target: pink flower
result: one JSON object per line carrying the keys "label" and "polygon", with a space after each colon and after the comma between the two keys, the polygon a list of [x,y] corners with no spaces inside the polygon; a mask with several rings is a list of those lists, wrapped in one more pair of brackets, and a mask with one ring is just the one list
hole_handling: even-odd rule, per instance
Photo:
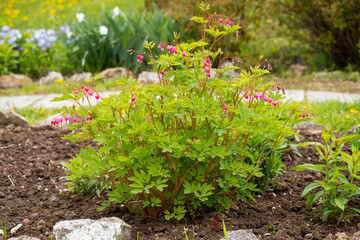
{"label": "pink flower", "polygon": [[307,116],[304,114],[302,114],[302,117],[305,118]]}
{"label": "pink flower", "polygon": [[137,56],[137,61],[141,63],[142,63],[142,62],[144,58],[144,56],[140,55]]}
{"label": "pink flower", "polygon": [[223,101],[223,105],[222,106],[225,112],[225,118],[228,114],[228,109],[225,103]]}
{"label": "pink flower", "polygon": [[210,71],[205,74],[210,78],[211,76],[211,72]]}
{"label": "pink flower", "polygon": [[70,115],[66,115],[65,117],[65,121],[70,121],[71,117]]}
{"label": "pink flower", "polygon": [[184,51],[181,53],[184,58],[185,58],[186,54]]}
{"label": "pink flower", "polygon": [[85,90],[87,93],[89,90],[89,88],[85,87],[84,91]]}
{"label": "pink flower", "polygon": [[61,115],[59,118],[59,123],[60,121],[61,125],[64,119]]}
{"label": "pink flower", "polygon": [[74,94],[76,95],[80,92],[78,90],[74,90]]}
{"label": "pink flower", "polygon": [[81,89],[84,89],[84,85],[83,86],[82,84]]}
{"label": "pink flower", "polygon": [[246,98],[244,99],[249,99],[249,96],[247,92],[244,96]]}
{"label": "pink flower", "polygon": [[264,101],[267,102],[268,98],[265,94],[264,99]]}
{"label": "pink flower", "polygon": [[161,73],[164,78],[166,75],[166,69],[164,69]]}
{"label": "pink flower", "polygon": [[172,50],[172,46],[170,45],[167,46],[168,54],[170,54]]}
{"label": "pink flower", "polygon": [[77,121],[76,116],[73,117],[73,122],[76,123]]}
{"label": "pink flower", "polygon": [[222,18],[220,18],[219,21],[220,24],[222,24],[224,19]]}
{"label": "pink flower", "polygon": [[89,91],[88,93],[91,97],[94,93],[93,91]]}
{"label": "pink flower", "polygon": [[90,116],[86,118],[87,121],[91,121],[92,119]]}
{"label": "pink flower", "polygon": [[95,96],[96,100],[97,100],[101,97],[98,95]]}
{"label": "pink flower", "polygon": [[135,104],[136,102],[136,97],[134,95],[131,99],[131,105]]}
{"label": "pink flower", "polygon": [[172,52],[175,53],[177,52],[177,47],[175,46],[172,47]]}
{"label": "pink flower", "polygon": [[204,63],[204,66],[210,66],[211,64],[211,62],[209,58],[207,58]]}
{"label": "pink flower", "polygon": [[204,70],[207,74],[210,70],[208,66],[205,66]]}
{"label": "pink flower", "polygon": [[274,100],[270,97],[268,99],[269,104],[270,103]]}
{"label": "pink flower", "polygon": [[226,24],[229,26],[231,22],[230,21],[229,19],[226,19]]}

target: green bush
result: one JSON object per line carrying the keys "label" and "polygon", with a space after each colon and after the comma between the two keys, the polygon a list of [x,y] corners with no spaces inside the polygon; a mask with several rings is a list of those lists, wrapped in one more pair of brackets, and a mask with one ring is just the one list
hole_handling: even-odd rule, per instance
{"label": "green bush", "polygon": [[[138,60],[133,56],[129,55],[127,51],[131,49],[135,49],[139,51],[143,51],[143,42],[149,39],[157,41],[171,41],[173,31],[177,30],[177,25],[175,21],[168,17],[153,4],[153,12],[149,12],[145,9],[139,14],[135,15],[132,10],[128,15],[120,11],[119,15],[115,16],[104,12],[104,16],[97,22],[86,19],[80,22],[74,22],[69,25],[73,35],[70,40],[74,43],[68,45],[71,50],[73,58],[76,57],[80,69],[94,73],[99,72],[105,68],[120,66],[138,71],[140,66],[136,64]],[[69,39],[63,36],[63,39],[69,42]],[[105,30],[101,33],[100,28]]]}
{"label": "green bush", "polygon": [[[275,174],[281,172],[282,165],[277,150],[282,149],[285,136],[294,132],[286,125],[295,112],[295,108],[279,101],[284,98],[281,92],[270,90],[274,85],[274,81],[264,82],[263,75],[269,73],[263,66],[269,67],[266,61],[262,61],[248,71],[244,70],[235,80],[231,78],[227,72],[240,67],[227,67],[223,70],[215,69],[216,73],[209,71],[215,61],[226,61],[221,52],[205,41],[205,34],[211,35],[214,42],[221,40],[226,35],[233,35],[239,29],[238,25],[227,26],[216,21],[209,23],[208,19],[228,19],[223,15],[214,14],[208,15],[209,5],[201,4],[205,17],[193,17],[192,20],[203,25],[204,34],[201,40],[188,43],[179,43],[180,34],[174,34],[175,40],[170,44],[162,42],[160,46],[168,50],[158,56],[154,55],[155,42],[147,42],[143,45],[149,52],[131,51],[147,58],[149,63],[154,65],[159,77],[160,85],[140,85],[134,80],[121,79],[122,90],[121,94],[100,99],[98,104],[90,108],[82,108],[72,113],[82,120],[73,127],[81,127],[82,132],[71,134],[65,138],[75,141],[93,140],[97,145],[85,148],[69,163],[63,163],[70,170],[67,177],[70,188],[76,192],[82,192],[84,179],[93,182],[93,186],[101,186],[100,193],[104,188],[108,190],[108,201],[103,204],[102,209],[112,204],[123,204],[135,213],[153,219],[164,215],[168,219],[175,218],[179,220],[187,214],[195,214],[208,209],[229,209],[233,198],[254,200],[254,194],[271,183]],[[93,82],[86,86],[69,85],[69,92],[53,101],[69,100],[82,105],[83,99],[88,100],[96,96]],[[69,113],[65,113],[65,120],[70,119]],[[56,126],[62,117],[54,120]]]}
{"label": "green bush", "polygon": [[316,49],[318,46],[339,68],[346,68],[349,64],[359,67],[360,63],[360,6],[357,1],[322,0],[316,1],[279,0],[275,0],[274,3],[285,15],[281,14],[284,18],[282,23],[292,30],[292,34],[298,31],[303,31],[309,35],[308,39]]}
{"label": "green bush", "polygon": [[17,69],[18,59],[17,61],[18,55],[19,55],[17,51],[14,51],[12,46],[7,43],[3,43],[5,44],[0,44],[0,75],[7,74],[11,73],[17,70]]}

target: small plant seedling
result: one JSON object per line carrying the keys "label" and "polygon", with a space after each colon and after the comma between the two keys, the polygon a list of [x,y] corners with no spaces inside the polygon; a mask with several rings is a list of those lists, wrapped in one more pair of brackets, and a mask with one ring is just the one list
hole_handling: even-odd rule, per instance
{"label": "small plant seedling", "polygon": [[[314,145],[315,148],[320,156],[319,161],[325,162],[316,165],[312,164],[306,164],[300,165],[292,169],[297,171],[310,170],[315,171],[320,173],[324,176],[322,180],[317,180],[307,186],[303,191],[301,197],[307,196],[306,204],[309,209],[314,203],[322,206],[320,211],[323,221],[337,218],[338,220],[337,224],[352,217],[352,216],[360,214],[360,210],[356,208],[348,206],[349,200],[360,193],[359,187],[355,183],[354,179],[360,179],[359,175],[360,169],[360,154],[359,147],[360,129],[357,130],[355,135],[346,136],[346,134],[340,138],[336,138],[331,131],[324,129],[322,131],[322,137],[325,142],[325,145],[315,142],[300,143],[298,146]],[[344,144],[350,142],[351,142],[352,149],[352,156],[343,151]],[[315,189],[321,189],[314,193],[308,194]],[[344,172],[349,173],[345,176]]]}

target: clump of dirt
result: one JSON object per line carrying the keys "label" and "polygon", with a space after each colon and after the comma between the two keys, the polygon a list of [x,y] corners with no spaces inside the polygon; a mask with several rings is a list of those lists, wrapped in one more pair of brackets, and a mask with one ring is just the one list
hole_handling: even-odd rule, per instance
{"label": "clump of dirt", "polygon": [[[0,219],[2,223],[7,215],[7,232],[18,224],[23,222],[23,226],[13,236],[28,235],[47,240],[52,233],[52,227],[58,221],[83,218],[98,219],[104,217],[119,217],[132,226],[132,235],[134,239],[139,231],[139,239],[185,239],[184,228],[187,228],[189,238],[213,240],[217,240],[224,236],[222,231],[221,220],[224,219],[228,231],[242,229],[251,229],[259,239],[321,239],[330,238],[339,232],[352,234],[359,230],[359,217],[354,218],[351,222],[345,222],[339,226],[322,222],[317,215],[306,209],[305,200],[299,198],[304,188],[315,179],[321,177],[311,172],[296,172],[291,170],[294,166],[304,163],[318,163],[318,154],[311,146],[298,149],[303,157],[301,158],[290,152],[282,157],[286,167],[284,173],[276,178],[280,184],[274,187],[263,196],[256,196],[256,202],[233,201],[230,211],[206,213],[193,218],[185,218],[179,222],[162,219],[152,221],[135,216],[126,209],[120,206],[113,206],[101,212],[96,211],[105,198],[83,198],[68,192],[64,178],[65,170],[61,163],[68,161],[87,144],[74,143],[60,138],[70,131],[62,131],[46,127],[39,128],[10,126],[0,126]],[[303,133],[305,138],[312,141],[317,141],[321,138],[318,132]],[[354,207],[360,202],[358,198],[353,201]]]}

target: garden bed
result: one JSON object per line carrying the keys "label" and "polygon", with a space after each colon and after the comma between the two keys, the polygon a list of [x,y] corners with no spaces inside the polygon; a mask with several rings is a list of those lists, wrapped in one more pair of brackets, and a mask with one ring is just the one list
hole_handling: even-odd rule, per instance
{"label": "garden bed", "polygon": [[[329,222],[323,223],[318,216],[306,209],[305,200],[299,198],[303,189],[318,176],[310,172],[297,172],[289,170],[300,163],[318,163],[318,156],[315,150],[311,146],[298,149],[304,158],[291,153],[283,155],[283,161],[287,166],[283,175],[277,177],[280,185],[275,187],[264,196],[256,196],[257,203],[249,201],[245,203],[240,201],[234,201],[229,211],[203,213],[193,218],[186,218],[179,222],[161,219],[153,221],[134,216],[126,209],[119,206],[113,206],[101,212],[96,210],[104,199],[100,198],[82,198],[67,191],[65,180],[60,178],[64,176],[65,170],[60,163],[68,160],[87,143],[76,143],[60,139],[67,131],[61,131],[50,128],[39,128],[23,127],[10,125],[0,127],[0,191],[0,221],[4,222],[7,215],[7,231],[10,236],[10,229],[23,222],[23,225],[14,236],[28,235],[47,240],[52,233],[52,227],[57,221],[84,218],[96,219],[114,216],[121,218],[132,226],[132,236],[135,240],[138,231],[140,239],[185,239],[184,228],[185,226],[190,240],[195,232],[195,239],[217,240],[223,237],[221,225],[221,219],[225,221],[227,230],[251,229],[259,239],[324,239],[330,234],[341,232],[352,234],[359,230],[359,217],[355,218],[350,222],[345,222],[338,226]],[[303,137],[316,142],[321,138],[319,134],[313,134],[305,132]],[[351,204],[356,207],[354,203],[360,203],[358,198]]]}

